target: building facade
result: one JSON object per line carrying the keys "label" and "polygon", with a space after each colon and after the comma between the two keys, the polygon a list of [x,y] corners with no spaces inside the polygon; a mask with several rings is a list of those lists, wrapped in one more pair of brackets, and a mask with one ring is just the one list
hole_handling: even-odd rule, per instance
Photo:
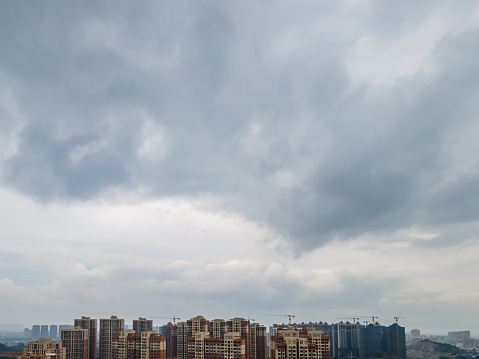
{"label": "building facade", "polygon": [[121,319],[116,316],[112,316],[108,319],[100,319],[99,338],[99,359],[112,359],[112,346],[113,338],[119,335],[120,332],[124,331],[125,326],[124,319]]}
{"label": "building facade", "polygon": [[44,356],[48,354],[55,356],[55,359],[66,359],[66,348],[63,346],[61,341],[54,341],[51,339],[39,339],[38,341],[28,342],[27,347],[27,351],[33,355],[40,355]]}
{"label": "building facade", "polygon": [[395,323],[388,327],[375,323],[360,328],[360,356],[363,358],[375,357],[382,354],[386,354],[394,356],[401,359],[406,359],[406,342],[405,329],[396,323]]}
{"label": "building facade", "polygon": [[92,319],[89,317],[83,316],[79,319],[74,319],[74,326],[77,327],[88,330],[89,351],[88,355],[88,359],[96,359],[97,337],[97,319]]}
{"label": "building facade", "polygon": [[165,336],[166,342],[166,354],[167,358],[176,358],[177,356],[177,326],[173,324],[171,322],[166,325],[164,325],[161,329],[162,334]]}
{"label": "building facade", "polygon": [[246,359],[246,340],[242,338],[240,332],[225,333],[219,338],[212,337],[209,332],[197,332],[193,337],[188,339],[188,359]]}
{"label": "building facade", "polygon": [[152,331],[153,329],[153,320],[148,320],[145,318],[140,317],[138,320],[133,320],[133,329],[137,335],[143,333],[141,332]]}
{"label": "building facade", "polygon": [[50,338],[53,340],[57,340],[59,339],[58,330],[58,326],[56,325],[50,325]]}
{"label": "building facade", "polygon": [[330,359],[330,338],[323,331],[314,329],[309,329],[305,327],[301,329],[292,327],[284,329],[278,329],[276,335],[271,337],[270,359]]}
{"label": "building facade", "polygon": [[132,330],[133,331],[123,331],[114,337],[112,344],[112,359],[166,359],[166,338],[154,331],[144,331],[139,334]]}
{"label": "building facade", "polygon": [[72,329],[65,329],[61,331],[61,341],[66,350],[65,359],[88,359],[89,349],[89,334],[87,329],[83,329],[80,327],[75,327]]}
{"label": "building facade", "polygon": [[[214,339],[218,340],[216,345],[221,345],[227,334],[235,333],[235,341],[239,338],[244,341],[244,354],[246,359],[267,359],[267,337],[266,328],[256,323],[252,323],[248,320],[239,317],[226,321],[222,319],[217,319],[210,321],[206,320],[203,316],[198,316],[185,322],[179,322],[176,327],[176,356],[180,359],[186,359],[191,358],[192,341],[196,338],[196,334],[203,333],[205,343],[210,343]],[[170,353],[174,357],[175,353]],[[220,355],[223,353],[218,353],[216,355]]]}
{"label": "building facade", "polygon": [[37,341],[41,336],[40,325],[33,325],[32,328],[32,337],[33,341]]}

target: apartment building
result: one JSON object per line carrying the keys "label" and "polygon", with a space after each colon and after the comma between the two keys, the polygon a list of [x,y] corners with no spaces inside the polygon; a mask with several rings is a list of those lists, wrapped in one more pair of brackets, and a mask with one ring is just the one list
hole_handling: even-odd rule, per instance
{"label": "apartment building", "polygon": [[[244,354],[246,359],[267,359],[267,341],[266,328],[256,323],[250,323],[250,321],[239,317],[226,321],[222,319],[216,319],[212,321],[208,321],[202,316],[198,316],[185,322],[178,322],[176,329],[176,338],[177,348],[176,356],[180,359],[191,359],[192,356],[202,358],[201,350],[192,353],[192,341],[198,333],[205,333],[204,340],[205,345],[214,342],[213,339],[217,339],[216,345],[220,345],[227,335],[231,333],[236,333],[234,336],[235,340],[239,338],[243,341],[244,349]],[[217,355],[223,355],[223,353],[218,352]]]}
{"label": "apartment building", "polygon": [[114,337],[112,344],[112,359],[166,359],[166,338],[154,331],[145,331],[138,334],[132,330],[130,331],[123,331]]}
{"label": "apartment building", "polygon": [[62,343],[66,350],[65,359],[88,359],[89,349],[89,333],[87,329],[83,329],[80,327],[75,327],[72,329],[65,329],[61,331],[61,339]]}
{"label": "apartment building", "polygon": [[163,336],[165,336],[166,340],[166,354],[167,358],[176,358],[177,356],[177,327],[174,323],[173,325],[171,322],[161,328]]}
{"label": "apartment building", "polygon": [[112,346],[113,338],[119,335],[125,328],[124,319],[121,319],[116,316],[112,316],[108,319],[100,319],[99,338],[99,359],[112,359]]}
{"label": "apartment building", "polygon": [[207,332],[198,332],[193,337],[188,339],[188,359],[246,359],[246,340],[241,338],[241,333],[238,332],[234,333],[226,333],[220,338],[213,337]]}
{"label": "apartment building", "polygon": [[96,359],[97,336],[97,319],[93,319],[89,317],[83,316],[82,315],[81,319],[74,319],[74,326],[77,327],[88,330],[89,351],[88,355],[88,359]]}
{"label": "apartment building", "polygon": [[66,359],[66,348],[63,346],[61,341],[54,341],[51,339],[40,339],[37,341],[28,342],[27,347],[27,352],[34,356],[38,355],[39,356],[46,356],[48,355],[55,356],[55,359]]}
{"label": "apartment building", "polygon": [[271,339],[271,348],[270,359],[330,359],[330,337],[320,330],[310,329],[305,328],[302,330],[292,327],[285,329],[279,329],[276,334]]}

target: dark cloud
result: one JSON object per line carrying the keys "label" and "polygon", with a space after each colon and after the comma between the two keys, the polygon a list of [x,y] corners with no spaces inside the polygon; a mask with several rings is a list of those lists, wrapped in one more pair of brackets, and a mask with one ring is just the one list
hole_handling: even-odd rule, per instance
{"label": "dark cloud", "polygon": [[[15,153],[3,163],[5,184],[46,202],[56,199],[91,199],[114,187],[126,190],[147,187],[152,197],[212,195],[220,199],[222,208],[240,213],[254,221],[265,223],[297,245],[298,251],[314,248],[334,239],[345,239],[372,232],[382,233],[423,223],[476,221],[479,207],[469,193],[479,193],[475,173],[453,173],[455,164],[474,157],[474,153],[452,155],[455,145],[448,140],[457,129],[471,124],[477,111],[477,30],[447,34],[435,47],[430,60],[434,72],[406,76],[390,85],[354,84],[348,71],[355,43],[362,35],[377,36],[380,46],[408,34],[428,20],[427,4],[409,17],[411,3],[396,4],[394,12],[383,4],[355,5],[365,17],[359,21],[348,7],[326,6],[327,2],[291,9],[286,4],[230,5],[217,2],[172,4],[96,4],[28,4],[17,2],[2,4],[0,77],[8,79],[9,89],[25,117]],[[158,143],[148,156],[141,156],[142,147],[156,135]],[[248,13],[251,5],[261,16]],[[0,124],[9,116],[4,109]]]}

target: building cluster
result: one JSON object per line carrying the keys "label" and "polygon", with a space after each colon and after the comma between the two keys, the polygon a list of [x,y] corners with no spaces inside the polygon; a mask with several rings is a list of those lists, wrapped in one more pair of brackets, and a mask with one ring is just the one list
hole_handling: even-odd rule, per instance
{"label": "building cluster", "polygon": [[479,340],[471,337],[470,331],[450,331],[447,336],[435,335],[430,336],[426,335],[421,335],[420,329],[412,329],[409,335],[407,336],[406,341],[407,345],[412,345],[416,344],[421,341],[427,339],[435,342],[442,343],[450,344],[462,349],[469,350],[475,349],[479,349]]}
{"label": "building cluster", "polygon": [[[390,326],[384,326],[376,322],[366,325],[362,325],[358,322],[342,322],[329,324],[321,322],[311,323],[294,324],[295,327],[304,328],[304,330],[318,330],[326,334],[330,342],[330,352],[331,358],[336,359],[355,357],[360,358],[368,358],[384,354],[403,359],[406,358],[405,328],[395,323]],[[274,325],[270,329],[270,335],[275,332],[283,326]]]}
{"label": "building cluster", "polygon": [[110,318],[97,320],[89,317],[83,317],[74,320],[74,325],[67,328],[61,328],[59,337],[53,336],[51,328],[48,334],[40,330],[39,334],[32,327],[32,341],[28,342],[28,351],[34,355],[55,355],[56,359],[245,359],[338,359],[354,357],[368,358],[375,356],[379,353],[391,355],[401,359],[406,359],[404,327],[394,324],[388,327],[376,323],[365,326],[358,323],[341,322],[336,324],[318,323],[275,325],[269,328],[269,338],[266,327],[242,318],[208,320],[200,316],[181,322],[174,321],[154,330],[153,321],[141,317],[133,322],[133,330],[128,330],[125,325],[125,320],[112,315]]}

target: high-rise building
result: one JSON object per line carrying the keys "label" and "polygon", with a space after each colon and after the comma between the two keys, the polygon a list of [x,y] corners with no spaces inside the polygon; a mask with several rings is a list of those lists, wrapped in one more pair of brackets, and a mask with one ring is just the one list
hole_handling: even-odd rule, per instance
{"label": "high-rise building", "polygon": [[276,335],[271,338],[271,350],[270,359],[330,359],[330,338],[323,331],[314,329],[309,329],[305,327],[300,330],[293,327],[286,329],[279,329]]}
{"label": "high-rise building", "polygon": [[47,339],[49,338],[49,326],[47,325],[41,325],[41,329],[40,338]]}
{"label": "high-rise building", "polygon": [[61,330],[61,339],[62,343],[66,350],[66,354],[65,359],[88,359],[89,349],[89,334],[87,329],[83,329],[80,327],[75,327],[72,329],[65,329]]}
{"label": "high-rise building", "polygon": [[161,332],[164,337],[165,335],[166,341],[166,357],[169,358],[176,358],[177,356],[177,326],[170,322],[162,327],[161,328]]}
{"label": "high-rise building", "polygon": [[379,354],[385,354],[394,356],[402,359],[406,359],[405,329],[396,323],[395,323],[388,327],[382,326],[377,323],[374,323],[360,328],[360,357],[365,358],[373,357]]}
{"label": "high-rise building", "polygon": [[208,322],[203,316],[198,316],[185,322],[179,322],[177,325],[177,355],[178,359],[188,359],[188,339],[193,337],[196,333],[201,332],[207,332],[209,327]]}
{"label": "high-rise building", "polygon": [[331,352],[332,358],[338,359],[340,358],[352,356],[359,357],[360,332],[361,324],[358,322],[354,323],[346,322],[347,323],[340,322],[331,325]]}
{"label": "high-rise building", "polygon": [[250,359],[267,359],[267,334],[266,327],[262,326],[257,323],[252,323],[250,326]]}
{"label": "high-rise building", "polygon": [[90,317],[82,316],[81,319],[74,319],[74,327],[79,327],[83,329],[87,329],[88,331],[89,348],[88,359],[96,359],[97,334],[97,319],[91,319]]}
{"label": "high-rise building", "polygon": [[144,331],[137,335],[133,330],[131,331],[123,331],[114,337],[112,343],[112,359],[166,359],[166,338],[154,331]]}
{"label": "high-rise building", "polygon": [[58,332],[58,326],[56,325],[50,325],[50,331],[49,335],[50,339],[51,339],[55,341],[59,339]]}
{"label": "high-rise building", "polygon": [[63,346],[61,341],[54,341],[51,339],[40,339],[37,341],[28,342],[27,349],[30,356],[44,356],[48,354],[55,356],[55,359],[66,359],[66,348]]}
{"label": "high-rise building", "polygon": [[139,317],[139,319],[137,320],[133,320],[133,329],[137,335],[143,333],[141,332],[152,331],[153,329],[153,320],[148,320],[145,318]]}
{"label": "high-rise building", "polygon": [[120,332],[124,331],[125,324],[123,319],[121,319],[116,316],[111,316],[110,319],[100,319],[99,340],[99,359],[112,359],[112,342],[114,337],[119,335]]}
{"label": "high-rise building", "polygon": [[40,325],[33,325],[32,328],[32,337],[33,341],[37,341],[41,336]]}

